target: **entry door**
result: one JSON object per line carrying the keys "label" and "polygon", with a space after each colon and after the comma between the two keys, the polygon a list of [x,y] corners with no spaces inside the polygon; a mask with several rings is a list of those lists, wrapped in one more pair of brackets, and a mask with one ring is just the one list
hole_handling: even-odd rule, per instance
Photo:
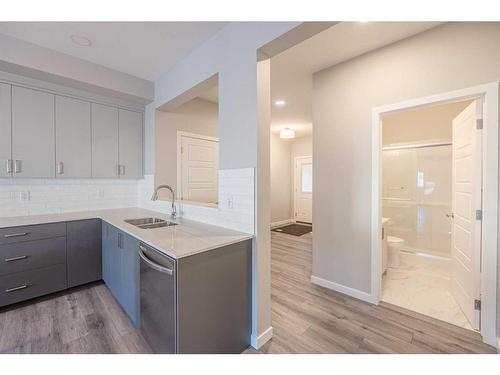
{"label": "entry door", "polygon": [[295,189],[294,200],[295,220],[303,222],[312,223],[312,157],[301,157],[295,159]]}
{"label": "entry door", "polygon": [[452,236],[452,270],[451,291],[456,300],[474,329],[480,329],[480,311],[475,309],[475,300],[480,300],[480,272],[481,250],[481,221],[476,218],[477,210],[481,210],[481,188],[482,184],[481,167],[481,131],[476,129],[476,120],[482,117],[482,105],[478,100],[471,104],[453,120],[453,180],[452,189],[453,213]]}
{"label": "entry door", "polygon": [[183,200],[217,204],[218,198],[218,172],[219,144],[218,140],[204,137],[196,138],[196,136],[188,136],[182,135],[181,138],[181,199]]}

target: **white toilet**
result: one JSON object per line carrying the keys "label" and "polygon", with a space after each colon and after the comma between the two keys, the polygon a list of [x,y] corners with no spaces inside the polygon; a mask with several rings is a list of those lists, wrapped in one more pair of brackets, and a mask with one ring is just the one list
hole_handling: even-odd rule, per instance
{"label": "white toilet", "polygon": [[403,246],[404,246],[405,240],[398,237],[393,236],[389,236],[387,237],[388,245],[388,267],[395,268],[399,267],[400,263],[400,252]]}

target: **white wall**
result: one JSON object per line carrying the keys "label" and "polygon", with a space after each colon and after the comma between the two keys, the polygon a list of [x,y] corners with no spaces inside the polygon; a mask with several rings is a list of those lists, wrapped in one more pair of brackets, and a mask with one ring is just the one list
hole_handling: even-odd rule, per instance
{"label": "white wall", "polygon": [[24,76],[95,93],[138,103],[143,105],[151,102],[154,98],[154,86],[152,82],[68,55],[5,35],[0,33],[0,70],[7,72]]}
{"label": "white wall", "polygon": [[371,122],[372,108],[405,100],[500,80],[500,23],[450,23],[317,73],[313,76],[314,168],[314,180],[315,194],[313,205],[315,228],[313,247],[313,275],[328,281],[366,293],[370,293],[371,267],[371,151],[372,134]]}
{"label": "white wall", "polygon": [[471,100],[415,109],[391,114],[384,116],[382,123],[382,141],[383,145],[406,143],[413,143],[429,141],[451,141],[452,137],[452,120],[469,105]]}
{"label": "white wall", "polygon": [[272,133],[271,136],[271,217],[271,223],[278,223],[292,219],[292,203],[291,176],[292,166],[290,162],[291,155],[292,141],[279,139],[279,134]]}
{"label": "white wall", "polygon": [[[294,22],[276,22],[260,23],[247,22],[230,24],[180,62],[167,74],[155,82],[155,102],[147,107],[145,117],[146,173],[154,173],[154,124],[154,109],[172,100],[199,83],[218,73],[219,87],[219,118],[220,170],[255,168],[255,193],[256,205],[253,218],[256,234],[253,249],[253,288],[252,345],[259,346],[272,336],[270,313],[270,245],[269,232],[270,218],[269,197],[270,193],[269,180],[270,159],[269,152],[270,106],[270,73],[268,61],[263,61],[257,64],[258,54],[256,50],[301,24]],[[237,189],[229,187],[227,194],[234,197],[234,203],[239,205]],[[208,215],[218,216],[217,209],[212,209]]]}
{"label": "white wall", "polygon": [[[182,131],[214,137],[218,137],[218,105],[214,103],[201,99],[196,98],[170,112],[156,111],[156,119],[155,124],[156,134],[155,138],[156,164],[155,185],[166,184],[171,185],[177,193],[177,132]],[[162,189],[159,193],[159,199],[170,199],[170,194]]]}

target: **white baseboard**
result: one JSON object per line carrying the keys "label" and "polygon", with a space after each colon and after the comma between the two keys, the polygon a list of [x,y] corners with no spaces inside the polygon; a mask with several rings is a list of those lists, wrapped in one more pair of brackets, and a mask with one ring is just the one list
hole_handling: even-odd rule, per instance
{"label": "white baseboard", "polygon": [[256,336],[252,334],[251,339],[251,345],[253,348],[258,350],[260,348],[273,337],[273,329],[274,328],[270,327],[263,332],[263,333],[258,336]]}
{"label": "white baseboard", "polygon": [[336,291],[347,295],[370,303],[375,304],[376,302],[375,298],[369,293],[368,293],[336,283],[314,276],[311,276],[311,282],[314,284]]}
{"label": "white baseboard", "polygon": [[275,229],[274,228],[286,225],[291,224],[295,222],[296,221],[292,219],[289,219],[285,220],[274,222],[271,223],[271,229]]}

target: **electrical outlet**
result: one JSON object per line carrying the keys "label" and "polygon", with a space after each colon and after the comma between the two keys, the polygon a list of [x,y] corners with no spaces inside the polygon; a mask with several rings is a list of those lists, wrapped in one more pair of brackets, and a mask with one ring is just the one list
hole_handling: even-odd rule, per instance
{"label": "electrical outlet", "polygon": [[234,198],[232,195],[227,198],[227,208],[229,209],[233,209],[234,205]]}
{"label": "electrical outlet", "polygon": [[30,191],[21,191],[19,195],[20,201],[29,201],[30,199]]}

